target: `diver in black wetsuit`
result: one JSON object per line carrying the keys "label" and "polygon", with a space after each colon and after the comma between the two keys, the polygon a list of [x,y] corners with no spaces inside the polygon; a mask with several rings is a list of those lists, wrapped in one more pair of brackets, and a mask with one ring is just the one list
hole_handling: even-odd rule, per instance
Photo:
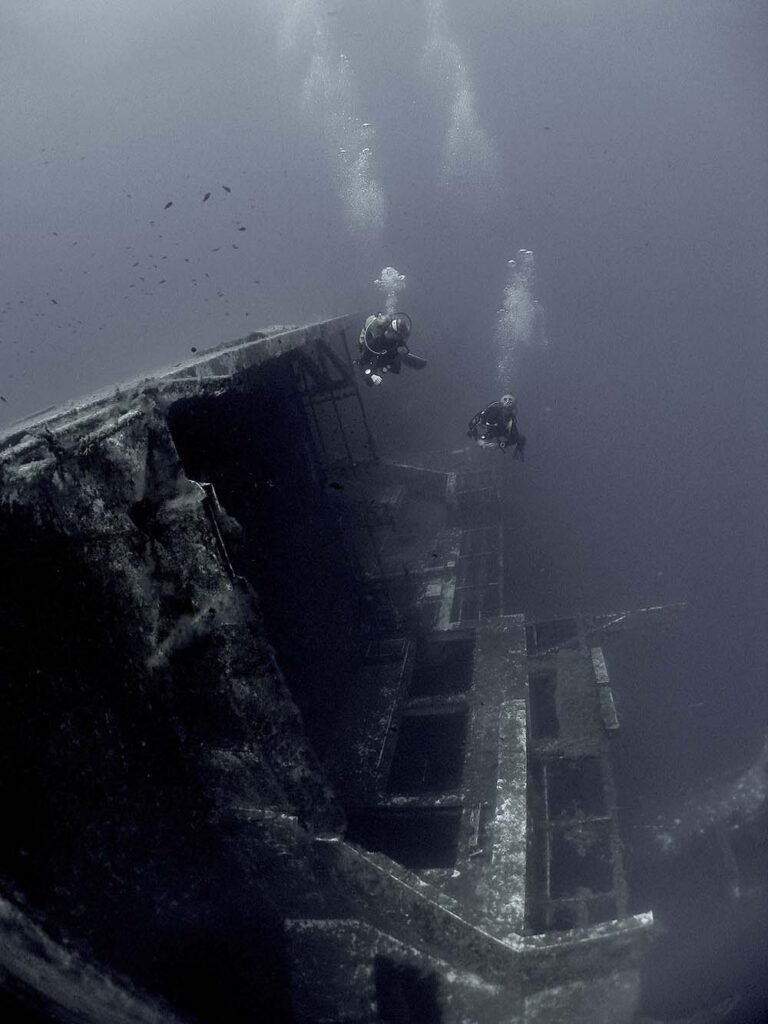
{"label": "diver in black wetsuit", "polygon": [[481,448],[496,447],[502,449],[512,446],[514,456],[524,461],[526,438],[519,430],[517,422],[517,400],[512,394],[503,394],[499,400],[493,402],[475,416],[470,422],[467,435],[475,440]]}
{"label": "diver in black wetsuit", "polygon": [[382,383],[384,374],[389,372],[399,374],[403,364],[415,369],[423,369],[426,365],[426,360],[410,352],[407,342],[411,332],[411,322],[407,314],[397,313],[391,315],[379,313],[368,317],[360,334],[358,363],[368,386],[376,386]]}

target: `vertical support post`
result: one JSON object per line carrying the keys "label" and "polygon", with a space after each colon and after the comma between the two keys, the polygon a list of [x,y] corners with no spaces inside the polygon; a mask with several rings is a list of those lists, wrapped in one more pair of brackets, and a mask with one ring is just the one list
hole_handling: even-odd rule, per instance
{"label": "vertical support post", "polygon": [[346,330],[342,330],[340,333],[343,343],[347,359],[350,369],[350,373],[354,389],[360,410],[370,453],[373,460],[377,462],[379,458],[374,439],[366,414],[364,406],[357,383],[355,372],[355,367],[350,354],[347,341]]}
{"label": "vertical support post", "polygon": [[311,462],[316,474],[319,483],[324,486],[326,482],[325,461],[322,454],[323,440],[312,402],[308,396],[308,389],[305,371],[299,363],[293,363],[294,371],[297,381],[297,390],[296,399],[302,411],[307,427],[307,435],[313,458]]}
{"label": "vertical support post", "polygon": [[542,785],[544,804],[545,828],[545,894],[548,904],[551,899],[551,829],[549,799],[549,788],[547,766],[545,758],[541,763],[543,786]]}
{"label": "vertical support post", "polygon": [[341,436],[349,464],[354,475],[357,475],[356,465],[353,454],[350,447],[343,424],[334,392],[330,390],[330,397]]}

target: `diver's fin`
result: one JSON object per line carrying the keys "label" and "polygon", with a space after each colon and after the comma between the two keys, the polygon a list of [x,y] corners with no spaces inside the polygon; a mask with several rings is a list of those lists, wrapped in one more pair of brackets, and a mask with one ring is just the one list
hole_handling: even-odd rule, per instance
{"label": "diver's fin", "polygon": [[409,351],[401,349],[399,353],[404,363],[411,368],[416,369],[422,369],[427,365],[427,361],[423,358],[414,354]]}

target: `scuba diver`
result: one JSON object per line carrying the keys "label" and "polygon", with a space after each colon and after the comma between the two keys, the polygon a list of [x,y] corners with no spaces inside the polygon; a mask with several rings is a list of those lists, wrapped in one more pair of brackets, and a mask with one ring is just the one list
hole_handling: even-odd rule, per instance
{"label": "scuba diver", "polygon": [[410,352],[407,343],[412,327],[410,317],[405,313],[385,314],[378,313],[367,318],[360,335],[358,364],[362,371],[367,385],[372,387],[382,384],[384,374],[389,372],[399,374],[403,364],[415,369],[423,369],[426,365],[426,360]]}
{"label": "scuba diver", "polygon": [[493,402],[473,417],[469,424],[467,436],[473,438],[480,447],[505,449],[509,446],[513,448],[514,457],[524,461],[526,438],[518,429],[517,418],[517,400],[512,394],[503,394],[499,400]]}

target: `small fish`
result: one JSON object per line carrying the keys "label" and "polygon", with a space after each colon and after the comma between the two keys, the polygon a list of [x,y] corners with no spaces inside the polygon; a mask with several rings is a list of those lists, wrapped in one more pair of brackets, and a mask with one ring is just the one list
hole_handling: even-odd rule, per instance
{"label": "small fish", "polygon": [[195,346],[191,346],[190,349],[191,352],[197,352],[197,347]]}
{"label": "small fish", "polygon": [[132,268],[134,268],[140,265],[138,260],[134,264],[132,264]]}
{"label": "small fish", "polygon": [[232,246],[233,249],[239,249],[239,246],[233,243]]}
{"label": "small fish", "polygon": [[216,247],[211,250],[211,252],[216,252],[220,251],[220,247]]}
{"label": "small fish", "polygon": [[246,227],[242,226],[238,228],[239,233],[240,232],[244,232],[246,231]]}
{"label": "small fish", "polygon": [[210,192],[206,192],[202,200],[202,202],[206,202],[210,197],[212,192],[208,191]]}
{"label": "small fish", "polygon": [[53,299],[51,299],[51,303],[55,305],[59,305],[58,304],[57,300]]}
{"label": "small fish", "polygon": [[0,400],[5,403],[7,404],[7,399],[5,396],[1,395],[0,396]]}
{"label": "small fish", "polygon": [[227,193],[231,193],[231,188],[225,185],[222,185],[222,187]]}
{"label": "small fish", "polygon": [[159,282],[159,284],[163,284],[166,283],[166,279],[161,279]]}
{"label": "small fish", "polygon": [[170,201],[166,203],[163,209],[166,210],[170,208],[173,204],[173,201]]}

